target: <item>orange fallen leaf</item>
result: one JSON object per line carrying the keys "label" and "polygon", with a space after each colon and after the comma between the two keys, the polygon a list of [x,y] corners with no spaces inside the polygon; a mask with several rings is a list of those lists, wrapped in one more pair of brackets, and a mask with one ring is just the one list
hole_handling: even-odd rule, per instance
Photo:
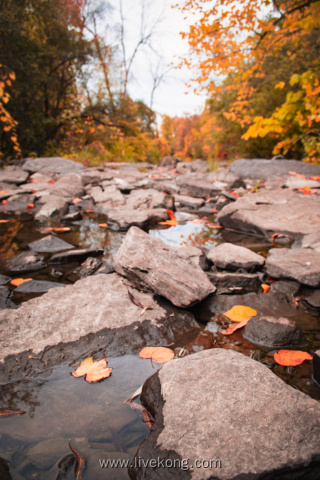
{"label": "orange fallen leaf", "polygon": [[241,305],[236,305],[226,312],[224,312],[224,315],[234,322],[243,322],[243,321],[248,319],[248,320],[252,317],[257,315],[257,312],[253,309],[249,307]]}
{"label": "orange fallen leaf", "polygon": [[206,199],[205,203],[207,204],[208,203],[214,199],[214,197],[208,197],[210,198]]}
{"label": "orange fallen leaf", "polygon": [[191,219],[190,223],[195,224],[202,224],[205,222],[200,218],[192,220]]}
{"label": "orange fallen leaf", "polygon": [[174,352],[170,349],[166,347],[145,347],[139,352],[139,356],[146,359],[150,358],[156,362],[159,363],[165,363],[171,360],[174,356]]}
{"label": "orange fallen leaf", "polygon": [[270,238],[274,239],[275,238],[279,236],[279,233],[277,232],[278,233],[274,233]]}
{"label": "orange fallen leaf", "polygon": [[6,200],[2,200],[1,204],[4,205],[8,205],[8,201]]}
{"label": "orange fallen leaf", "polygon": [[234,191],[231,191],[230,194],[236,198],[240,198],[242,196]]}
{"label": "orange fallen leaf", "polygon": [[179,224],[179,222],[175,219],[171,219],[173,220],[169,220],[162,222],[158,222],[158,224],[162,225],[175,226]]}
{"label": "orange fallen leaf", "polygon": [[167,208],[167,213],[169,217],[171,220],[175,219],[175,215],[173,211],[168,209]]}
{"label": "orange fallen leaf", "polygon": [[22,279],[24,278],[17,278],[12,280],[11,279],[10,283],[15,286],[18,286],[26,282],[28,282],[32,280],[32,278]]}
{"label": "orange fallen leaf", "polygon": [[80,365],[72,374],[75,377],[80,377],[86,375],[85,381],[90,382],[96,382],[110,376],[112,372],[112,368],[108,367],[107,369],[107,362],[105,357],[98,361],[93,362],[93,357],[90,357],[82,361]]}
{"label": "orange fallen leaf", "polygon": [[209,222],[205,224],[207,225],[206,226],[210,228],[213,228],[218,229],[223,228],[222,226],[213,224],[214,223]]}
{"label": "orange fallen leaf", "polygon": [[312,180],[316,181],[320,181],[320,176],[310,176],[309,179]]}
{"label": "orange fallen leaf", "polygon": [[229,326],[226,330],[221,331],[222,334],[225,335],[230,335],[236,331],[237,330],[245,326],[249,321],[251,317],[249,318],[248,318],[239,323],[234,323]]}
{"label": "orange fallen leaf", "polygon": [[0,191],[1,196],[2,195],[4,195],[8,192],[4,190],[2,191]]}
{"label": "orange fallen leaf", "polygon": [[6,409],[0,409],[0,417],[4,416],[15,415],[20,415],[26,413],[25,411],[17,411]]}
{"label": "orange fallen leaf", "polygon": [[270,285],[265,284],[261,284],[262,290],[263,288],[263,293],[266,294],[270,289]]}
{"label": "orange fallen leaf", "polygon": [[7,223],[10,221],[7,219],[0,219],[0,223]]}
{"label": "orange fallen leaf", "polygon": [[211,208],[210,211],[212,213],[217,213],[220,211],[214,208]]}
{"label": "orange fallen leaf", "polygon": [[309,195],[313,194],[317,192],[318,191],[314,189],[310,189],[310,187],[306,186],[303,188],[298,188],[297,190],[303,193],[303,195]]}
{"label": "orange fallen leaf", "polygon": [[302,174],[298,174],[298,173],[293,171],[289,171],[289,175],[290,174],[296,177],[296,178],[305,179],[306,179],[306,176]]}
{"label": "orange fallen leaf", "polygon": [[48,227],[43,230],[47,231],[62,232],[66,232],[71,230],[70,227]]}
{"label": "orange fallen leaf", "polygon": [[82,201],[82,199],[78,197],[72,200],[73,205],[74,204],[76,204]]}
{"label": "orange fallen leaf", "polygon": [[72,451],[76,458],[76,461],[74,473],[74,479],[77,480],[82,480],[82,474],[85,468],[86,463],[86,459],[84,455],[78,450],[72,447],[70,443],[69,442],[69,447],[71,451]]}
{"label": "orange fallen leaf", "polygon": [[99,223],[98,226],[101,227],[107,227],[108,226],[107,223]]}
{"label": "orange fallen leaf", "polygon": [[29,210],[34,209],[34,204],[30,203],[28,204],[27,205],[27,209]]}
{"label": "orange fallen leaf", "polygon": [[55,182],[54,180],[50,180],[48,183],[52,185],[56,183]]}
{"label": "orange fallen leaf", "polygon": [[301,351],[287,350],[280,350],[274,354],[274,358],[276,362],[280,365],[287,366],[296,366],[301,364],[306,360],[312,360],[313,358],[311,355],[306,352]]}

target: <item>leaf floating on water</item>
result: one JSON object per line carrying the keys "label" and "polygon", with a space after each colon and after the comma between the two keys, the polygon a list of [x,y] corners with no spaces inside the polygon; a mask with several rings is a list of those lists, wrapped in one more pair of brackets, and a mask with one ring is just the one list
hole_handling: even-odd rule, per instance
{"label": "leaf floating on water", "polygon": [[105,357],[98,361],[93,362],[93,357],[90,357],[82,361],[80,365],[72,374],[75,377],[80,377],[86,375],[85,380],[90,383],[99,381],[110,376],[112,372],[112,368],[107,366],[107,362]]}
{"label": "leaf floating on water", "polygon": [[141,412],[143,417],[143,422],[147,424],[150,430],[154,422],[148,412],[140,405],[134,402],[129,402],[128,404],[132,409],[137,410]]}
{"label": "leaf floating on water", "polygon": [[166,347],[145,347],[139,352],[139,356],[142,358],[146,359],[150,358],[154,361],[158,363],[165,363],[173,359],[175,354],[172,350]]}
{"label": "leaf floating on water", "polygon": [[141,395],[142,391],[142,386],[140,386],[129,399],[125,401],[125,403],[129,403],[135,398],[140,395]]}
{"label": "leaf floating on water", "polygon": [[139,307],[143,309],[141,313],[140,312],[140,317],[144,314],[146,310],[151,309],[153,309],[153,307],[149,306],[145,306],[141,304],[138,300],[136,300],[132,293],[131,293],[128,288],[128,294],[130,299],[132,303]]}
{"label": "leaf floating on water", "polygon": [[261,286],[263,290],[263,294],[266,294],[270,289],[270,285],[265,284],[261,284]]}
{"label": "leaf floating on water", "polygon": [[82,479],[82,475],[85,468],[86,463],[86,459],[82,453],[76,449],[72,447],[70,443],[69,442],[69,447],[71,451],[72,451],[76,458],[76,463],[74,473],[74,479],[76,480],[80,480]]}
{"label": "leaf floating on water", "polygon": [[34,279],[30,278],[24,279],[22,278],[17,278],[12,280],[9,282],[13,285],[18,287],[18,286],[22,284],[30,281]]}
{"label": "leaf floating on water", "polygon": [[250,318],[246,318],[248,319],[241,321],[243,322],[231,324],[226,330],[221,331],[222,334],[225,335],[230,335],[236,331],[237,330],[243,327],[249,322]]}
{"label": "leaf floating on water", "polygon": [[107,223],[99,223],[98,226],[101,227],[107,227],[108,226]]}
{"label": "leaf floating on water", "polygon": [[7,223],[11,220],[6,219],[0,219],[0,223]]}
{"label": "leaf floating on water", "polygon": [[252,317],[257,315],[257,312],[253,309],[249,307],[241,305],[236,305],[226,312],[224,312],[224,315],[234,322],[243,322],[243,321],[248,319],[248,320]]}
{"label": "leaf floating on water", "polygon": [[0,409],[0,417],[5,416],[17,415],[21,415],[27,413],[24,411],[16,411],[8,409]]}
{"label": "leaf floating on water", "polygon": [[163,225],[175,226],[179,224],[180,223],[176,220],[174,212],[171,210],[167,210],[167,213],[170,219],[164,222],[158,222],[158,224]]}
{"label": "leaf floating on water", "polygon": [[306,360],[310,361],[314,358],[309,354],[307,352],[290,350],[280,350],[274,354],[274,358],[276,362],[280,365],[285,366],[296,366],[301,364]]}

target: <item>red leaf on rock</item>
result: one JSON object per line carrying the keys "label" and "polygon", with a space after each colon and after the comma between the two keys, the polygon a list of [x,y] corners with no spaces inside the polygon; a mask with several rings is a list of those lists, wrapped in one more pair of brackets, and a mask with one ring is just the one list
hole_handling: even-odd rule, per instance
{"label": "red leaf on rock", "polygon": [[277,232],[278,233],[274,233],[270,238],[274,239],[275,238],[279,236],[279,233]]}
{"label": "red leaf on rock", "polygon": [[296,178],[305,179],[306,179],[306,176],[302,174],[297,174],[299,173],[292,171],[287,172],[291,175],[295,176]]}
{"label": "red leaf on rock", "polygon": [[85,468],[86,463],[86,459],[82,453],[76,449],[72,447],[70,443],[69,442],[69,447],[71,451],[72,451],[76,458],[76,463],[74,473],[74,479],[77,480],[81,480],[82,478],[82,474]]}
{"label": "red leaf on rock", "polygon": [[76,204],[82,201],[82,199],[77,197],[78,198],[73,199],[72,202],[74,204]]}
{"label": "red leaf on rock", "polygon": [[98,226],[101,227],[107,227],[108,226],[107,223],[99,223]]}
{"label": "red leaf on rock", "polygon": [[26,413],[25,411],[17,411],[6,409],[0,409],[0,417],[5,416],[16,415],[20,415]]}
{"label": "red leaf on rock", "polygon": [[62,232],[67,232],[71,230],[70,227],[48,227],[43,230],[47,231]]}
{"label": "red leaf on rock", "polygon": [[312,360],[313,358],[311,355],[306,352],[301,351],[287,350],[280,350],[274,354],[274,358],[276,362],[280,365],[287,366],[295,366],[299,365],[304,362],[302,361],[308,360]]}
{"label": "red leaf on rock", "polygon": [[34,204],[30,203],[28,204],[27,205],[27,209],[29,210],[34,209]]}
{"label": "red leaf on rock", "polygon": [[239,323],[235,323],[230,325],[226,330],[221,331],[222,334],[225,335],[230,335],[236,331],[237,330],[243,327],[249,322],[250,318],[247,318],[247,319]]}
{"label": "red leaf on rock", "polygon": [[312,180],[316,181],[320,181],[320,176],[310,176],[309,179]]}
{"label": "red leaf on rock", "polygon": [[2,200],[1,204],[4,205],[8,205],[8,201],[6,200]]}
{"label": "red leaf on rock", "polygon": [[56,183],[55,182],[54,180],[50,180],[48,183],[52,185]]}

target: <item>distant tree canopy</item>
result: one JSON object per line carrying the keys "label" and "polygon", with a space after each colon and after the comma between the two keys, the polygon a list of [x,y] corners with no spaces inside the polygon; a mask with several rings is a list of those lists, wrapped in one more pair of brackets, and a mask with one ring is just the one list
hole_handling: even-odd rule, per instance
{"label": "distant tree canopy", "polygon": [[268,152],[282,153],[316,162],[320,159],[320,0],[240,0],[236,2],[232,0],[186,0],[182,10],[188,15],[195,12],[197,20],[184,35],[189,41],[192,57],[183,59],[183,63],[199,72],[196,81],[209,90],[211,96],[203,116],[209,116],[213,131],[209,140],[215,144],[215,150],[228,154],[264,155]]}

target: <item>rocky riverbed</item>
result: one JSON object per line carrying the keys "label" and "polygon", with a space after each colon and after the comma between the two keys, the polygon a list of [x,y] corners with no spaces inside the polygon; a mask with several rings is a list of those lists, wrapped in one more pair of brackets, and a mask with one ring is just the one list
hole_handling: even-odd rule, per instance
{"label": "rocky riverbed", "polygon": [[[202,160],[185,163],[174,157],[165,157],[158,166],[146,164],[108,164],[93,169],[63,158],[25,159],[0,171],[0,377],[2,394],[0,409],[19,410],[25,414],[0,417],[0,479],[72,479],[75,459],[68,446],[69,442],[84,455],[87,461],[82,479],[174,479],[296,479],[317,480],[320,476],[320,233],[320,167],[291,160],[241,160],[212,172]],[[93,385],[70,375],[83,359],[92,356],[98,360],[105,356],[113,369],[111,377]],[[223,314],[238,304],[257,311],[247,324],[230,335],[223,334],[231,321]],[[165,365],[139,358],[138,353],[144,346],[169,346],[176,357]],[[281,349],[307,351],[314,359],[297,366],[281,366],[275,361],[274,353]],[[133,411],[125,402],[142,383],[141,403],[155,420],[150,432],[139,410]],[[101,466],[101,459],[122,459],[128,464],[107,470]]]}

